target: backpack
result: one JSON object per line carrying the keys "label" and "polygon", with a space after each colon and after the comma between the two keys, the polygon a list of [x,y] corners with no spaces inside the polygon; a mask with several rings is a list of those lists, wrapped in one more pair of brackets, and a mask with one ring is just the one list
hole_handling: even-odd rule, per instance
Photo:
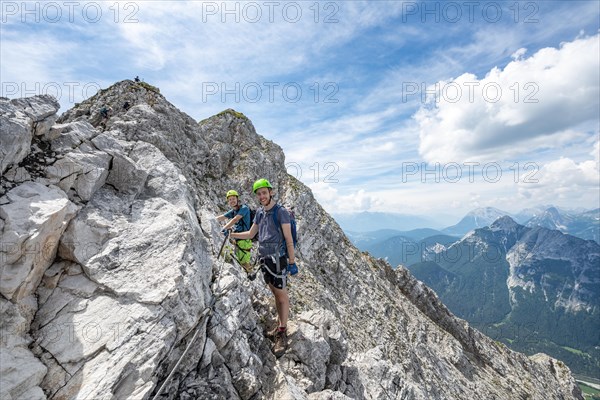
{"label": "backpack", "polygon": [[248,205],[250,212],[250,227],[249,225],[248,230],[250,229],[255,218],[256,212],[256,210],[251,208]]}
{"label": "backpack", "polygon": [[[295,215],[293,211],[287,208],[286,209],[290,215],[290,225],[293,243],[294,249],[296,248],[297,242],[297,228],[296,224]],[[279,207],[285,207],[278,204],[276,204],[275,209],[273,213],[273,217],[275,225],[279,227],[283,238],[283,231],[281,226],[278,221],[278,217],[277,216]],[[288,256],[287,251],[287,247],[285,247],[286,256]]]}
{"label": "backpack", "polygon": [[[248,205],[248,207],[250,211],[250,226],[246,228],[248,229],[249,231],[252,226],[253,222],[255,218],[256,212],[256,210],[249,207]],[[252,241],[256,241],[258,238],[258,231],[251,239]]]}
{"label": "backpack", "polygon": [[[249,208],[250,218],[250,225],[246,227],[243,218],[240,221],[241,225],[244,230],[245,231],[249,231],[251,228],[256,214],[256,210],[251,208],[248,204],[245,205]],[[258,234],[258,232],[254,237],[249,240],[255,241],[257,240]]]}

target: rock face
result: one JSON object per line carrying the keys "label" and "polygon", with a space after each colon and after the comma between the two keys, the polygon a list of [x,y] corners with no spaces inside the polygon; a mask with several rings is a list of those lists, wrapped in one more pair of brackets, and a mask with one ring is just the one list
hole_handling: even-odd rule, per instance
{"label": "rock face", "polygon": [[[249,119],[231,109],[198,123],[172,106],[153,87],[123,80],[56,118],[57,103],[48,97],[2,101],[2,167],[0,225],[2,229],[0,381],[0,398],[22,399],[165,399],[456,399],[487,398],[559,399],[582,398],[568,368],[545,355],[530,359],[497,344],[451,314],[433,292],[401,268],[394,270],[386,263],[359,252],[314,199],[309,189],[286,173],[283,153],[277,145],[257,135]],[[294,206],[298,221],[300,274],[291,280],[290,344],[285,356],[276,359],[264,334],[275,318],[274,300],[260,279],[249,281],[240,269],[216,257],[222,238],[215,216],[226,210],[222,195],[232,187],[243,193],[242,199],[252,204],[251,185],[259,177],[268,177],[282,202]],[[114,111],[108,120],[103,120],[98,111],[108,104]]]}

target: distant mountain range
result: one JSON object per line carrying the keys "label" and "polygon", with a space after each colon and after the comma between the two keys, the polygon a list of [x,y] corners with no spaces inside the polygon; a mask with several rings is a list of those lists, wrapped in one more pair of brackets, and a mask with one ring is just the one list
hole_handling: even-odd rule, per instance
{"label": "distant mountain range", "polygon": [[368,232],[363,232],[345,231],[346,235],[350,238],[354,245],[364,251],[368,251],[372,246],[397,236],[402,236],[417,241],[421,240],[427,237],[442,234],[442,232],[434,229],[426,228],[416,229],[408,231],[403,231],[391,229],[384,229]]}
{"label": "distant mountain range", "polygon": [[465,319],[489,336],[505,343],[516,350],[528,353],[544,352],[564,361],[576,372],[596,377],[600,368],[600,245],[594,241],[582,239],[540,226],[529,227],[518,224],[508,216],[503,216],[488,227],[476,229],[457,242],[409,267],[413,274],[433,289],[452,312]]}
{"label": "distant mountain range", "polygon": [[486,207],[482,208],[478,208],[470,212],[461,219],[457,224],[443,229],[442,232],[453,235],[459,235],[461,236],[474,229],[484,227],[489,225],[497,219],[503,216],[511,214],[504,211],[491,207]]}
{"label": "distant mountain range", "polygon": [[487,226],[502,216],[509,216],[518,223],[530,227],[540,226],[550,229],[554,229],[588,240],[593,240],[600,243],[600,209],[590,210],[567,210],[552,206],[541,206],[532,208],[527,208],[515,214],[510,213],[491,207],[484,207],[475,209],[466,214],[458,223],[440,230],[430,229],[425,227],[434,225],[432,221],[420,217],[389,213],[372,213],[366,212],[355,214],[344,214],[336,216],[336,220],[354,243],[360,250],[369,251],[375,243],[384,241],[397,236],[405,236],[418,241],[427,237],[440,234],[461,237],[473,230]]}
{"label": "distant mountain range", "polygon": [[562,210],[554,206],[550,206],[546,208],[531,208],[523,210],[515,215],[492,207],[478,208],[468,213],[458,224],[442,229],[442,232],[453,235],[463,235],[475,229],[484,227],[489,225],[502,216],[509,216],[519,223],[523,224],[528,227],[540,226],[545,228],[558,230],[586,240],[594,240],[600,243],[600,209],[584,211],[578,210]]}
{"label": "distant mountain range", "polygon": [[529,227],[540,226],[545,228],[558,230],[584,239],[589,239],[600,243],[600,209],[577,213],[562,212],[554,207],[550,207],[540,214],[532,217],[525,225]]}
{"label": "distant mountain range", "polygon": [[[384,258],[394,267],[398,265],[409,265],[434,258],[437,253],[444,250],[459,239],[459,237],[446,235],[434,230],[422,230],[424,234],[426,232],[431,236],[416,235],[410,236],[411,231],[395,235],[386,239],[369,241],[365,239],[356,239],[356,236],[349,235],[351,239],[361,250],[366,251],[377,257]],[[382,236],[386,233],[381,231],[374,232],[373,237]]]}
{"label": "distant mountain range", "polygon": [[599,239],[600,209],[585,211],[565,210],[549,206],[525,209],[510,218],[506,212],[490,207],[473,210],[456,224],[440,231],[426,228],[409,230],[383,229],[367,232],[345,231],[349,238],[357,247],[387,261],[394,267],[400,264],[408,267],[416,277],[435,290],[452,312],[465,319],[488,335],[505,343],[516,350],[528,353],[545,352],[564,361],[576,372],[589,376],[597,376],[600,369],[600,251]]}
{"label": "distant mountain range", "polygon": [[408,215],[392,213],[374,212],[363,212],[352,214],[332,214],[336,221],[344,231],[365,232],[381,230],[385,229],[390,230],[398,230],[402,231],[433,226],[440,226],[432,219],[419,216]]}

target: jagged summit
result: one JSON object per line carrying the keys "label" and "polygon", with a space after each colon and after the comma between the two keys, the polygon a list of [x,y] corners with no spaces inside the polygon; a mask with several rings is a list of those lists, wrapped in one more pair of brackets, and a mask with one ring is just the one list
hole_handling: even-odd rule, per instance
{"label": "jagged summit", "polygon": [[500,217],[493,222],[490,226],[491,231],[497,230],[501,230],[509,232],[512,231],[516,230],[519,226],[519,224],[513,220],[510,216],[505,215],[505,216]]}
{"label": "jagged summit", "polygon": [[[30,150],[6,163],[0,207],[2,241],[13,245],[1,255],[7,262],[1,269],[2,349],[2,396],[34,398],[126,398],[149,399],[161,392],[158,398],[271,399],[365,399],[580,398],[580,393],[567,367],[548,357],[538,357],[538,362],[494,342],[451,314],[435,294],[403,268],[393,270],[388,264],[358,251],[314,198],[307,187],[286,173],[282,148],[258,135],[250,121],[231,109],[200,122],[179,111],[157,91],[130,81],[122,81],[67,111],[56,122],[56,115],[41,117],[40,107],[55,107],[49,99],[35,98],[33,110],[28,115],[17,101],[1,101],[2,127],[24,120],[23,129],[11,131],[13,143]],[[269,327],[274,305],[261,280],[249,282],[241,270],[215,257],[222,240],[215,217],[225,209],[223,194],[229,189],[238,187],[244,200],[252,203],[251,182],[265,176],[275,186],[277,199],[295,206],[299,235],[298,259],[301,271],[291,282],[290,347],[284,356],[276,360],[262,331]],[[31,248],[43,248],[45,257],[36,257]],[[108,116],[101,115],[104,106],[113,109]]]}
{"label": "jagged summit", "polygon": [[449,234],[459,234],[463,235],[474,229],[485,227],[489,225],[497,219],[508,214],[508,213],[492,207],[480,207],[469,212],[455,225],[443,229],[442,231]]}
{"label": "jagged summit", "polygon": [[128,101],[130,108],[142,104],[153,106],[158,102],[168,103],[164,97],[157,88],[144,82],[135,82],[131,80],[124,80],[114,84],[107,88],[99,90],[96,94],[80,103],[76,103],[74,107],[68,110],[60,116],[57,122],[60,123],[64,121],[80,119],[82,117],[89,121],[92,125],[98,126],[101,118],[100,111],[103,107],[112,107],[112,116],[124,115],[127,111],[124,106]]}

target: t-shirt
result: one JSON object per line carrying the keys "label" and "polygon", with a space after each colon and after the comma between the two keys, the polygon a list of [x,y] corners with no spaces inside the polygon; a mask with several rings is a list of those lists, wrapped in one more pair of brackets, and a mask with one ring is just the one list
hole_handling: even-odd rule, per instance
{"label": "t-shirt", "polygon": [[234,228],[234,232],[242,232],[247,231],[251,228],[250,214],[250,210],[247,205],[243,204],[238,210],[232,209],[223,215],[229,219],[233,218],[238,215],[241,215],[242,217],[236,224]]}
{"label": "t-shirt", "polygon": [[[258,225],[258,231],[259,251],[260,255],[266,255],[279,253],[281,255],[285,254],[285,241],[281,229],[281,224],[290,223],[291,221],[290,215],[286,208],[281,206],[276,205],[266,212],[262,207],[258,209],[255,216],[254,223]],[[273,212],[277,207],[278,213],[277,218],[280,225],[276,227],[274,219]]]}

